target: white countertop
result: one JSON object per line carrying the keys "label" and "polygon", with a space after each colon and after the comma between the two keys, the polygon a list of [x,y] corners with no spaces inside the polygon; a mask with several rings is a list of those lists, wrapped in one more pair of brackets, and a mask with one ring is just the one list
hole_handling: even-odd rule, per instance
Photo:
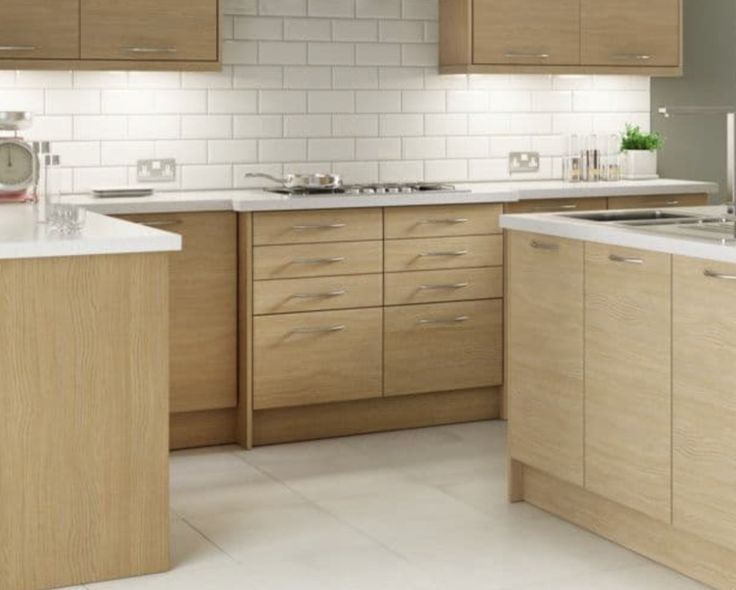
{"label": "white countertop", "polygon": [[215,191],[159,192],[153,196],[137,198],[107,199],[94,198],[88,195],[72,195],[64,198],[69,202],[79,203],[99,213],[116,214],[209,211],[262,211],[426,205],[508,202],[523,200],[586,197],[612,197],[619,196],[706,193],[717,193],[718,188],[716,184],[705,182],[659,179],[652,181],[625,181],[614,183],[565,183],[561,181],[509,182],[499,183],[465,183],[456,185],[460,192],[438,193],[424,193],[408,195],[331,196],[288,197],[256,189],[228,190]]}
{"label": "white countertop", "polygon": [[0,204],[0,259],[37,258],[155,252],[177,251],[181,249],[181,236],[126,222],[95,213],[89,211],[84,229],[77,234],[65,235],[53,231],[45,225],[36,224],[33,204]]}
{"label": "white countertop", "polygon": [[[666,253],[716,261],[736,263],[736,240],[723,243],[717,239],[712,239],[654,233],[628,226],[624,227],[610,223],[593,222],[574,218],[574,214],[546,213],[548,214],[521,214],[501,216],[501,226],[506,229],[611,245]],[[692,213],[705,216],[719,217],[726,214],[726,206],[713,206],[694,208],[678,208],[677,212]]]}

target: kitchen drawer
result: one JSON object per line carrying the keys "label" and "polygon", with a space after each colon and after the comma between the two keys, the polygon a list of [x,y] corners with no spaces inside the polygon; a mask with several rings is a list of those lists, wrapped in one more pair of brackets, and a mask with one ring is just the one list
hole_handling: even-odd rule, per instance
{"label": "kitchen drawer", "polygon": [[514,214],[527,213],[566,212],[573,213],[577,211],[606,210],[608,205],[608,200],[605,198],[595,198],[542,199],[521,201],[506,204],[505,209],[506,213]]}
{"label": "kitchen drawer", "polygon": [[400,240],[386,240],[385,266],[386,272],[414,271],[440,269],[467,268],[490,266],[501,266],[503,262],[503,240],[501,235],[481,236]]}
{"label": "kitchen drawer", "polygon": [[395,273],[385,274],[385,295],[386,305],[400,305],[452,301],[499,298],[503,297],[503,268],[486,268]]}
{"label": "kitchen drawer", "polygon": [[385,372],[384,391],[386,396],[391,396],[464,389],[498,385],[502,383],[503,318],[501,300],[404,306],[385,308]]}
{"label": "kitchen drawer", "polygon": [[379,307],[383,305],[383,274],[335,277],[306,278],[266,281],[257,281],[254,285],[254,314],[259,315],[337,309],[344,309],[370,307]]}
{"label": "kitchen drawer", "polygon": [[619,197],[608,198],[608,209],[615,209],[659,208],[683,206],[684,207],[691,207],[704,206],[708,205],[709,198],[707,194],[684,194],[680,195],[650,195]]}
{"label": "kitchen drawer", "polygon": [[300,211],[270,212],[254,213],[254,245],[310,243],[344,241],[377,240],[383,239],[383,221],[381,208],[365,209],[306,210]]}
{"label": "kitchen drawer", "polygon": [[306,313],[258,317],[254,319],[254,406],[255,410],[382,397],[382,309],[359,310]]}
{"label": "kitchen drawer", "polygon": [[254,248],[253,260],[254,276],[255,280],[305,277],[369,274],[382,272],[383,243],[379,241],[357,242],[272,246],[260,246]]}
{"label": "kitchen drawer", "polygon": [[387,239],[398,238],[420,238],[448,236],[495,234],[502,233],[499,224],[499,217],[503,209],[502,205],[490,205],[473,205],[431,206],[386,208],[384,213],[385,235]]}

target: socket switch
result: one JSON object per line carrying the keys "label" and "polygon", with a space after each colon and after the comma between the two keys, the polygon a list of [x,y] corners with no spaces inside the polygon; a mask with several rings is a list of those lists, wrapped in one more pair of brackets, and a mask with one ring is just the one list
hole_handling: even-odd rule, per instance
{"label": "socket switch", "polygon": [[176,159],[147,159],[137,161],[137,178],[138,182],[172,182],[176,181]]}
{"label": "socket switch", "polygon": [[539,152],[509,152],[509,170],[510,174],[523,173],[532,173],[540,171],[540,156]]}

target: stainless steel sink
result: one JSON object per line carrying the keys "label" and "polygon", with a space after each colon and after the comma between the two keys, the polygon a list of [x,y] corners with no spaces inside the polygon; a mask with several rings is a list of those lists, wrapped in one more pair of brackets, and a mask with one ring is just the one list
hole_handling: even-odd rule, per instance
{"label": "stainless steel sink", "polygon": [[676,237],[701,239],[726,243],[736,243],[736,221],[732,218],[725,217],[709,218],[699,218],[679,220],[678,222],[668,224],[654,223],[638,225],[637,229],[656,234]]}
{"label": "stainless steel sink", "polygon": [[628,211],[600,211],[585,213],[568,214],[566,217],[582,220],[606,223],[646,224],[654,222],[664,222],[675,223],[684,220],[695,220],[699,217],[692,214],[660,210],[632,210]]}

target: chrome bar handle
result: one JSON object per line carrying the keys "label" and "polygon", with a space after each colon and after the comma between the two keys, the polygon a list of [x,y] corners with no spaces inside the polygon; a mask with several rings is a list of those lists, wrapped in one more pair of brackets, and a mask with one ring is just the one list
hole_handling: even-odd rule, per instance
{"label": "chrome bar handle", "polygon": [[615,54],[610,57],[615,60],[638,61],[651,61],[653,58],[653,56],[648,54]]}
{"label": "chrome bar handle", "polygon": [[676,206],[680,204],[680,201],[676,200],[671,200],[666,203],[667,206]]}
{"label": "chrome bar handle", "polygon": [[458,282],[460,283],[446,284],[424,285],[419,285],[419,290],[456,290],[463,289],[469,287],[470,283],[466,282]]}
{"label": "chrome bar handle", "polygon": [[440,251],[420,253],[419,256],[422,257],[459,257],[464,256],[469,254],[469,250],[459,250],[457,251]]}
{"label": "chrome bar handle", "polygon": [[704,270],[704,276],[710,278],[717,279],[721,280],[736,281],[736,275],[720,273],[714,271],[708,270]]}
{"label": "chrome bar handle", "polygon": [[609,254],[609,260],[613,262],[620,263],[640,265],[644,265],[644,260],[640,258],[626,257],[621,256],[614,254]]}
{"label": "chrome bar handle", "polygon": [[161,220],[159,221],[140,222],[140,224],[145,226],[154,228],[159,227],[173,226],[182,224],[182,220]]}
{"label": "chrome bar handle", "polygon": [[129,53],[142,54],[154,54],[161,53],[172,54],[178,52],[177,48],[173,47],[121,47],[122,51]]}
{"label": "chrome bar handle", "polygon": [[579,206],[576,204],[567,204],[569,205],[553,206],[533,206],[531,209],[538,212],[550,212],[572,210],[576,210]]}
{"label": "chrome bar handle", "polygon": [[336,229],[340,229],[344,228],[348,225],[344,223],[333,223],[331,224],[300,224],[292,225],[290,229],[297,230],[319,230]]}
{"label": "chrome bar handle", "polygon": [[550,59],[551,55],[547,53],[535,53],[513,52],[506,52],[505,57],[509,59]]}
{"label": "chrome bar handle", "polygon": [[535,249],[547,251],[555,251],[559,250],[559,245],[545,242],[541,242],[537,240],[530,240],[530,246]]}
{"label": "chrome bar handle", "polygon": [[336,289],[336,290],[319,293],[296,293],[291,296],[291,298],[300,299],[315,299],[336,297],[343,296],[347,294],[347,289]]}
{"label": "chrome bar handle", "polygon": [[29,52],[37,50],[37,46],[15,45],[6,45],[4,46],[0,46],[0,51],[5,52]]}
{"label": "chrome bar handle", "polygon": [[294,263],[305,264],[310,264],[314,265],[321,264],[328,264],[342,262],[346,260],[346,257],[342,256],[337,256],[333,257],[311,258],[297,258],[293,260]]}
{"label": "chrome bar handle", "polygon": [[464,218],[454,218],[450,219],[431,219],[423,220],[418,222],[419,225],[442,224],[461,224],[468,223],[470,219]]}
{"label": "chrome bar handle", "polygon": [[428,319],[422,318],[417,320],[417,325],[447,325],[463,323],[469,321],[470,317],[466,315],[462,315],[457,317],[449,318]]}
{"label": "chrome bar handle", "polygon": [[306,327],[296,328],[290,332],[293,334],[311,334],[330,333],[334,333],[341,332],[346,330],[346,325],[333,325],[335,326],[317,327]]}

